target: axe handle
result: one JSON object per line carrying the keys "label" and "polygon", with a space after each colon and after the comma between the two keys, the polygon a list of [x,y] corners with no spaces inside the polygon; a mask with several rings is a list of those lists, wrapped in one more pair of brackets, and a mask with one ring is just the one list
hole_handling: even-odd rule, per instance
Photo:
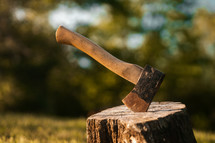
{"label": "axe handle", "polygon": [[81,35],[75,32],[73,32],[69,30],[62,26],[59,26],[59,27],[56,32],[56,39],[58,43],[64,44],[71,45],[75,47],[84,52],[93,58],[107,68],[118,75],[131,82],[135,84],[137,83],[140,77],[142,72],[142,68],[134,64],[131,64],[120,60],[113,56],[102,48],[88,39]]}

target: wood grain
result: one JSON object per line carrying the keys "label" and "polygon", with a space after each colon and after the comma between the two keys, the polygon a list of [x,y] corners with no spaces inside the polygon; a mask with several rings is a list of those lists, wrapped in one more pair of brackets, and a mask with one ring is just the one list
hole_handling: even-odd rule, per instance
{"label": "wood grain", "polygon": [[90,143],[196,143],[196,141],[192,129],[189,117],[187,113],[185,105],[179,102],[152,102],[149,108],[148,112],[133,112],[123,105],[112,108],[107,109],[91,116],[87,120],[87,142]]}
{"label": "wood grain", "polygon": [[120,60],[113,56],[102,48],[96,44],[85,37],[75,32],[73,32],[69,30],[62,26],[59,26],[59,27],[56,32],[56,39],[58,43],[64,44],[71,45],[79,49],[87,54],[103,65],[110,70],[118,75],[131,82],[135,85],[138,81],[140,76],[141,76],[142,68],[134,64],[131,64]]}

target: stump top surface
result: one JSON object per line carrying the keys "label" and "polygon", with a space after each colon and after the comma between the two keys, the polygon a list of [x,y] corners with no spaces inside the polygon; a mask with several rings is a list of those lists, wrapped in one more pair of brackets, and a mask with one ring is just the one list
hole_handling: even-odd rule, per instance
{"label": "stump top surface", "polygon": [[126,122],[126,123],[130,122],[133,123],[137,123],[141,122],[141,123],[149,121],[156,120],[159,118],[162,118],[175,113],[178,112],[185,110],[186,106],[183,104],[179,102],[152,102],[147,112],[134,112],[129,109],[124,105],[117,106],[112,108],[109,108],[93,115],[88,118],[89,119],[103,120],[106,119],[119,120],[122,122]]}

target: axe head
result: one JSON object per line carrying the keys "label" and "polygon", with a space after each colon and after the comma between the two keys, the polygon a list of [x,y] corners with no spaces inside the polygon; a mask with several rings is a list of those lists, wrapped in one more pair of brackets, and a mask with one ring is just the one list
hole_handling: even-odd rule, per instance
{"label": "axe head", "polygon": [[152,101],[152,100],[159,88],[165,76],[163,73],[152,67],[148,65],[147,65],[143,68],[142,73],[137,83],[133,89],[122,101],[128,108],[135,112],[145,112],[147,111],[149,106]]}

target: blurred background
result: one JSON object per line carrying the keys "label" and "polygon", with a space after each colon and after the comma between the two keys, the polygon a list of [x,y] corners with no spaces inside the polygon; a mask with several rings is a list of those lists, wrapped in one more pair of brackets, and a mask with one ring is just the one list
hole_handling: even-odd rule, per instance
{"label": "blurred background", "polygon": [[144,0],[63,0],[59,1],[51,0],[17,0],[0,0],[0,113],[14,112],[33,113],[71,117],[87,116],[100,110],[122,104],[121,100],[130,92],[134,85],[111,72],[88,56],[74,47],[57,44],[55,38],[55,32],[58,26],[62,25],[85,36],[94,41],[102,47],[118,58],[128,62],[137,64],[143,67],[148,64],[164,72],[166,76],[157,95],[155,96],[154,101],[175,101],[184,103],[187,107],[194,128],[206,130],[215,130],[215,0]]}

